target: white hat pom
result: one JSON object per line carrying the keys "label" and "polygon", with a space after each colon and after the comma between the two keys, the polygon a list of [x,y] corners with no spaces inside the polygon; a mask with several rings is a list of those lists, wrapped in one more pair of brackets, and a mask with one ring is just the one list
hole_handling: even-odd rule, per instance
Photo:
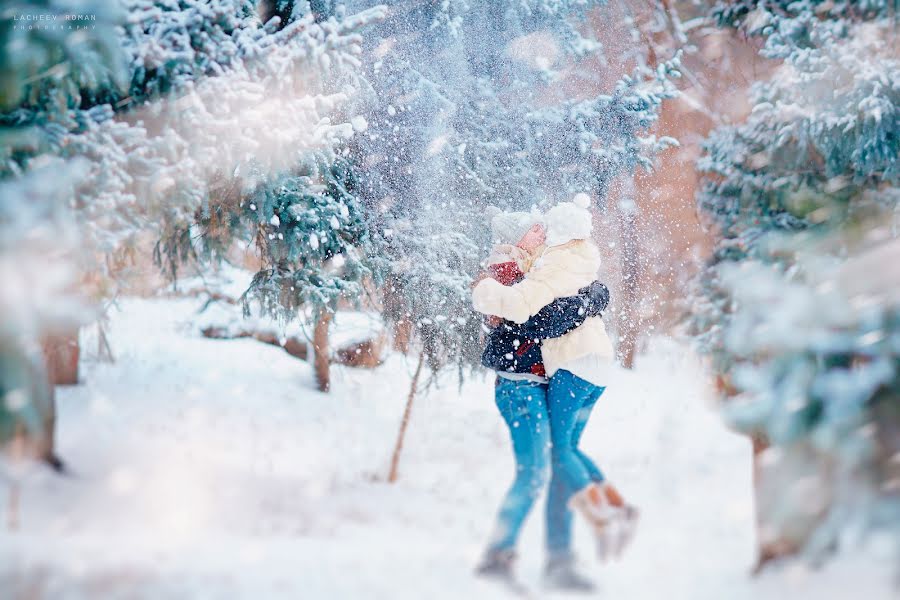
{"label": "white hat pom", "polygon": [[591,198],[585,192],[580,192],[575,195],[572,200],[573,203],[580,208],[587,209],[591,206]]}
{"label": "white hat pom", "polygon": [[[592,230],[592,216],[588,207],[591,199],[585,194],[579,194],[570,202],[561,202],[549,210],[546,214],[546,246],[553,246],[560,245],[570,241],[590,238]],[[587,205],[583,204],[587,198]]]}

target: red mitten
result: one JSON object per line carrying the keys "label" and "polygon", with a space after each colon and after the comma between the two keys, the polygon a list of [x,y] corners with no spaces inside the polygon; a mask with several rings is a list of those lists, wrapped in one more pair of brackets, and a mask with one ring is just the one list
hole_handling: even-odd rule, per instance
{"label": "red mitten", "polygon": [[524,275],[515,261],[509,261],[505,262],[488,265],[488,269],[494,279],[505,286],[509,286],[520,280]]}

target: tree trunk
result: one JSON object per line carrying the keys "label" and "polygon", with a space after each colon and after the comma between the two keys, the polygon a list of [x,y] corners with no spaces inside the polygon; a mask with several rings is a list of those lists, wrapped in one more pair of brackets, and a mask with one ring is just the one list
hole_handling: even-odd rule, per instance
{"label": "tree trunk", "polygon": [[19,530],[20,516],[20,485],[18,481],[9,484],[7,514],[7,527],[10,532]]}
{"label": "tree trunk", "polygon": [[317,386],[320,391],[327,392],[330,388],[330,366],[329,345],[328,341],[329,333],[329,325],[334,315],[326,309],[322,309],[318,316],[314,330],[313,338],[314,360],[314,368]]}
{"label": "tree trunk", "polygon": [[78,363],[79,355],[78,334],[76,329],[74,334],[43,339],[42,346],[44,364],[43,369],[37,368],[35,373],[41,380],[33,385],[34,393],[41,398],[40,402],[42,422],[42,431],[38,446],[38,456],[56,470],[61,470],[63,464],[56,453],[55,442],[55,435],[57,415],[56,406],[56,385],[73,385],[78,383]]}
{"label": "tree trunk", "polygon": [[97,351],[98,353],[98,360],[105,362],[112,363],[115,361],[106,331],[106,326],[109,320],[107,315],[97,321],[98,343]]}
{"label": "tree trunk", "polygon": [[754,511],[757,540],[757,561],[752,571],[753,575],[758,575],[770,564],[784,557],[799,553],[800,546],[787,536],[783,535],[765,535],[764,529],[766,516],[764,512],[766,508],[764,502],[773,500],[769,496],[784,489],[783,485],[784,481],[768,482],[763,481],[763,454],[770,446],[768,442],[762,435],[751,435],[753,458],[753,477]]}
{"label": "tree trunk", "polygon": [[635,187],[633,179],[629,178],[624,186],[625,192],[619,202],[620,209],[622,276],[622,298],[619,304],[620,309],[618,313],[619,353],[624,367],[630,369],[634,366],[635,355],[637,350],[640,324],[639,290],[640,272],[640,249],[637,228],[637,206],[635,200]]}
{"label": "tree trunk", "polygon": [[79,361],[80,351],[78,329],[74,331],[46,338],[43,343],[43,349],[47,365],[50,382],[57,385],[77,385],[79,380]]}
{"label": "tree trunk", "polygon": [[56,422],[57,418],[56,409],[56,400],[55,387],[51,385],[49,391],[49,396],[46,409],[43,415],[43,432],[38,450],[40,458],[56,470],[62,469],[62,463],[56,452],[55,442],[56,436]]}
{"label": "tree trunk", "polygon": [[[21,481],[19,476],[13,475],[9,480],[6,517],[7,527],[9,531],[14,531],[18,530],[20,523],[20,511]],[[9,450],[10,454],[9,459],[12,464],[10,468],[14,471],[22,468],[22,464],[15,464],[26,460],[26,436],[23,424],[18,424],[15,429]]]}
{"label": "tree trunk", "polygon": [[386,314],[390,315],[390,319],[393,323],[393,348],[397,351],[404,354],[408,352],[412,331],[412,322],[406,316],[406,310],[402,295],[402,284],[396,278],[390,277],[383,287],[383,301]]}
{"label": "tree trunk", "polygon": [[392,457],[388,479],[388,483],[393,483],[397,480],[399,459],[401,454],[405,435],[410,418],[412,406],[416,393],[419,378],[424,364],[425,353],[423,350],[420,354],[417,367],[413,376],[410,389]]}
{"label": "tree trunk", "polygon": [[399,352],[405,354],[408,352],[411,338],[412,328],[412,323],[409,319],[403,318],[395,323],[394,327],[393,344],[394,349]]}

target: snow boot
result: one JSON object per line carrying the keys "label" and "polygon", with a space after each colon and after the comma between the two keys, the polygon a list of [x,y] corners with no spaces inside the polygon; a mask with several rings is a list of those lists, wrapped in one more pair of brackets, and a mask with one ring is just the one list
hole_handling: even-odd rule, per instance
{"label": "snow boot", "polygon": [[630,544],[634,537],[636,532],[639,518],[639,510],[634,506],[626,503],[620,510],[617,516],[617,536],[616,545],[613,553],[616,558],[620,557],[624,551]]}
{"label": "snow boot", "polygon": [[576,568],[576,561],[572,555],[548,559],[544,574],[544,583],[547,588],[554,590],[589,593],[595,590],[595,585],[590,579],[578,572]]}
{"label": "snow boot", "polygon": [[592,483],[573,495],[569,502],[570,508],[579,512],[585,517],[593,528],[596,540],[598,557],[602,561],[620,557],[635,535],[639,513],[636,507],[626,503],[615,487],[606,483]]}
{"label": "snow boot", "polygon": [[[605,527],[615,516],[617,507],[612,504],[608,499],[604,484],[591,483],[573,495],[569,501],[569,507],[583,515],[593,527]],[[620,499],[617,493],[614,498]]]}
{"label": "snow boot", "polygon": [[510,550],[488,550],[481,562],[476,569],[476,575],[502,583],[517,595],[527,596],[528,592],[527,588],[519,582],[515,575],[514,566],[516,559],[516,555],[514,551]]}

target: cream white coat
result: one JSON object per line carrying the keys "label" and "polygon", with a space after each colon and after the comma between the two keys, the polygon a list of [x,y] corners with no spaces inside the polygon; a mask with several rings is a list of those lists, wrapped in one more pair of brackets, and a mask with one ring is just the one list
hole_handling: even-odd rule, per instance
{"label": "cream white coat", "polygon": [[[581,288],[591,284],[595,279],[601,262],[599,252],[595,245],[587,240],[573,240],[564,244],[546,248],[527,273],[522,281],[511,286],[505,286],[493,279],[484,279],[473,290],[473,307],[483,314],[494,315],[519,323],[523,323],[545,306],[558,298],[576,295]],[[598,317],[590,317],[580,326],[563,336],[542,341],[542,354],[548,378],[567,363],[589,355],[608,361],[613,358],[614,352],[602,319]]]}

